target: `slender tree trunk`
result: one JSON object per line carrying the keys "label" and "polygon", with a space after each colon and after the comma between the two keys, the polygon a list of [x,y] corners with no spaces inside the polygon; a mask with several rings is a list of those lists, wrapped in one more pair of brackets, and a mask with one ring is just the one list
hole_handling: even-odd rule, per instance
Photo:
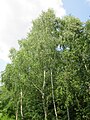
{"label": "slender tree trunk", "polygon": [[58,120],[56,107],[55,103],[55,99],[53,87],[53,82],[52,73],[52,69],[51,72],[51,81],[52,91],[52,95],[53,101],[54,109],[56,120]]}
{"label": "slender tree trunk", "polygon": [[45,87],[45,80],[46,74],[44,69],[44,76],[43,87],[43,91],[42,96],[43,106],[45,118],[45,120],[47,120],[47,113],[45,101],[45,95],[44,91]]}
{"label": "slender tree trunk", "polygon": [[21,116],[21,120],[23,120],[23,112],[22,108],[23,110],[22,101],[22,88],[20,93],[21,97],[20,100],[21,106],[20,104]]}
{"label": "slender tree trunk", "polygon": [[18,101],[17,103],[16,114],[16,120],[18,120]]}
{"label": "slender tree trunk", "polygon": [[44,71],[44,77],[42,90],[35,84],[32,82],[33,86],[41,93],[42,97],[43,106],[44,112],[45,120],[47,120],[47,114],[46,103],[44,89],[45,91],[45,86],[46,82],[45,84],[46,80],[45,82],[46,74],[45,69]]}
{"label": "slender tree trunk", "polygon": [[45,118],[45,120],[47,120],[47,114],[45,102],[45,96],[43,92],[42,96],[43,106]]}
{"label": "slender tree trunk", "polygon": [[16,120],[18,120],[18,111],[16,111]]}
{"label": "slender tree trunk", "polygon": [[69,109],[67,105],[67,112],[68,120],[70,120],[70,118]]}

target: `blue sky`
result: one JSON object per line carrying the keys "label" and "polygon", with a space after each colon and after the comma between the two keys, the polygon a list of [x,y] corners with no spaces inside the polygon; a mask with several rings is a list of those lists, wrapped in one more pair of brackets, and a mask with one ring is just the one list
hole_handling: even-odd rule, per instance
{"label": "blue sky", "polygon": [[8,59],[9,50],[10,48],[15,47],[16,49],[18,48],[18,44],[17,40],[19,40],[26,37],[26,35],[31,25],[31,21],[36,18],[40,15],[42,10],[45,11],[49,8],[53,8],[55,12],[58,17],[62,17],[62,16],[71,14],[72,15],[81,19],[81,21],[85,22],[86,20],[90,18],[90,0],[1,0],[0,3],[0,71],[4,70],[5,67],[8,62],[10,62],[9,57]]}
{"label": "blue sky", "polygon": [[66,11],[67,14],[70,14],[76,17],[80,18],[80,20],[85,22],[88,18],[89,20],[90,12],[90,0],[63,0],[64,7]]}
{"label": "blue sky", "polygon": [[5,60],[0,59],[0,71],[3,71],[4,70],[7,63],[8,62],[3,61]]}

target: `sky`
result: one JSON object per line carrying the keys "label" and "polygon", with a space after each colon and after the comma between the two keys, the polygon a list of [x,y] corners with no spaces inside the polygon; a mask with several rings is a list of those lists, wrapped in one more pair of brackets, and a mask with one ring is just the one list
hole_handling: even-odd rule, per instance
{"label": "sky", "polygon": [[79,18],[82,22],[84,22],[89,19],[90,19],[89,15],[90,17],[90,0],[63,0],[64,7],[68,16],[70,13],[72,15]]}
{"label": "sky", "polygon": [[48,8],[53,8],[56,14],[56,16],[61,17],[65,16],[70,14],[81,19],[81,21],[87,21],[85,20],[89,19],[90,13],[90,0],[0,0],[0,72],[4,70],[6,65],[6,64],[10,62],[10,60],[8,57],[9,52],[10,48],[14,47],[14,48],[18,49],[18,40],[20,40],[26,37],[27,33],[29,30],[31,26],[32,20],[36,19],[41,13],[43,9],[43,11],[47,11]]}

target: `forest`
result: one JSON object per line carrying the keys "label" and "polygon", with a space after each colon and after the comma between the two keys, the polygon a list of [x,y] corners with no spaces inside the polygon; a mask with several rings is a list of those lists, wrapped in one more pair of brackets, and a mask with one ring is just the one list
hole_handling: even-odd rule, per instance
{"label": "forest", "polygon": [[52,9],[48,9],[47,13],[43,11],[42,13],[36,20],[32,21],[33,26],[27,34],[27,38],[18,41],[19,47],[19,51],[12,47],[10,50],[9,57],[12,63],[7,64],[6,68],[1,74],[1,81],[2,85],[0,87],[0,120],[90,120],[90,19],[85,22],[81,22],[81,20],[73,16],[69,15],[62,18],[56,17],[54,12]]}

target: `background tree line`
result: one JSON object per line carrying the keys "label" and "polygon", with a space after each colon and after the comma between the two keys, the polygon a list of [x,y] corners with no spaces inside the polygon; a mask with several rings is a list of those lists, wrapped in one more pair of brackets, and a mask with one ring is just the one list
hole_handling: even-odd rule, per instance
{"label": "background tree line", "polygon": [[19,45],[19,50],[12,48],[10,51],[10,55],[11,63],[7,65],[1,76],[1,80],[4,86],[0,86],[0,114],[1,120],[29,120],[90,120],[90,20],[84,23],[82,23],[79,19],[72,16],[66,16],[61,19],[56,17],[53,10],[49,9],[47,12],[43,12],[37,19],[33,21],[33,26],[31,30],[27,35],[27,38],[22,40],[18,41]]}

